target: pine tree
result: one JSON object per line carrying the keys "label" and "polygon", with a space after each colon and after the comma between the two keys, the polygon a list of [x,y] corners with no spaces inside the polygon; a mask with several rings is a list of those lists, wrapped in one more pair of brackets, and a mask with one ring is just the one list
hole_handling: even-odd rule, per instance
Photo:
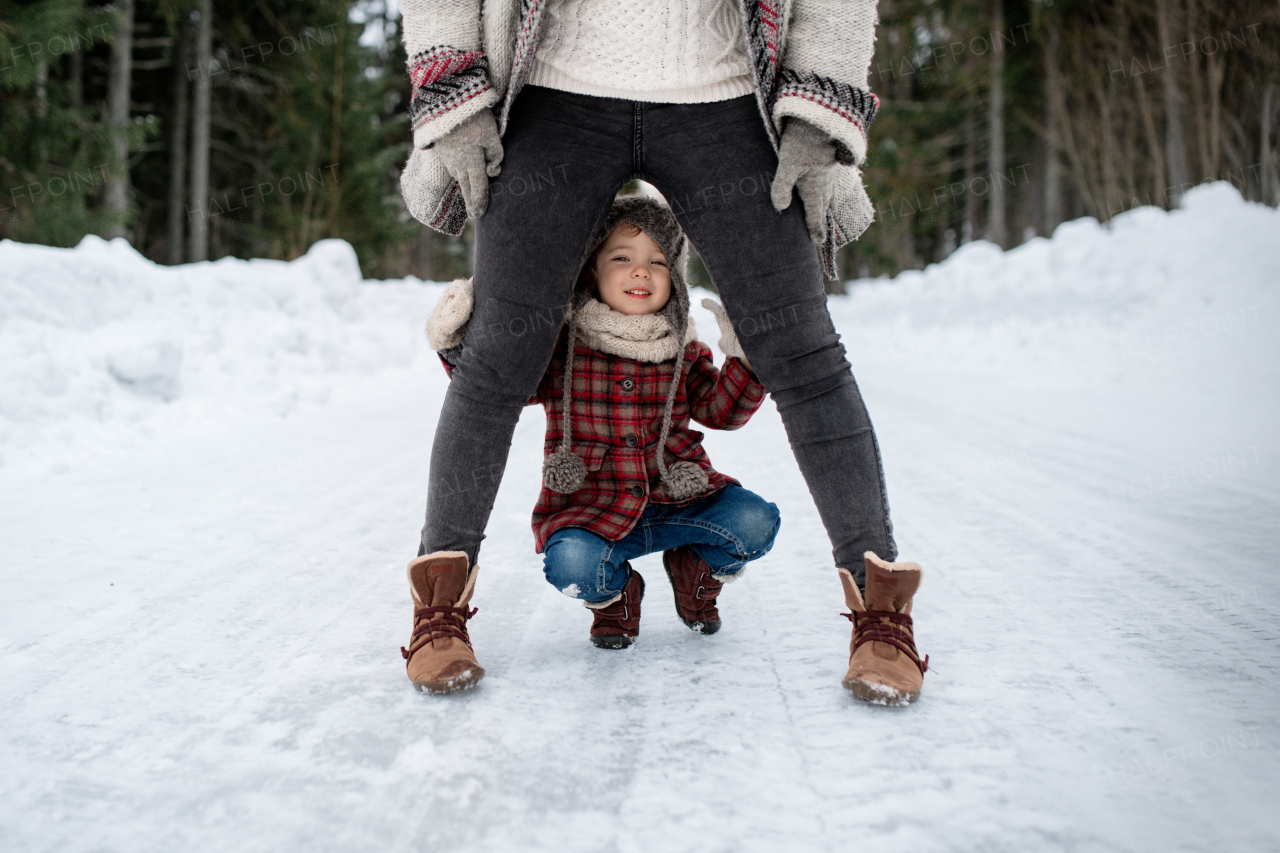
{"label": "pine tree", "polygon": [[[45,0],[35,3],[0,2],[0,110],[0,182],[0,237],[59,246],[75,245],[86,233],[106,234],[120,219],[100,204],[112,161],[111,139],[86,93],[85,64],[102,61],[109,55],[109,42],[115,21],[106,10],[88,10],[81,0]],[[141,124],[129,126],[127,144],[139,146],[148,128]]]}

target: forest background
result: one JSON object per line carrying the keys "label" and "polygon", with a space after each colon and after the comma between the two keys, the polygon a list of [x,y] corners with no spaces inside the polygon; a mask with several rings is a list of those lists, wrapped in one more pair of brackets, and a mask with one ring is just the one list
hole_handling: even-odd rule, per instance
{"label": "forest background", "polygon": [[[167,265],[228,256],[294,259],[320,238],[344,238],[354,246],[366,277],[446,280],[471,274],[472,226],[459,239],[442,236],[410,218],[399,195],[399,173],[409,153],[409,81],[394,0],[199,0],[121,0],[105,6],[79,0],[0,1],[0,239],[72,247],[86,234],[125,238],[146,257]],[[872,228],[838,257],[844,279],[892,273],[938,261],[969,240],[988,239],[1008,249],[1084,214],[1104,221],[1141,204],[1172,208],[1189,187],[1212,180],[1230,180],[1248,200],[1280,203],[1280,4],[1272,0],[882,0],[869,86],[880,97],[864,176],[877,213]],[[695,258],[694,283],[709,284]]]}

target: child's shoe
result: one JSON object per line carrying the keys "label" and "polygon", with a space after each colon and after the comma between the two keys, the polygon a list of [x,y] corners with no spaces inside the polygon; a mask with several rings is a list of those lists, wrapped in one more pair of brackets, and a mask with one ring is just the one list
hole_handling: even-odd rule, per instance
{"label": "child's shoe", "polygon": [[464,552],[441,551],[418,557],[409,563],[408,572],[414,608],[414,628],[409,647],[400,649],[407,662],[407,674],[417,690],[433,693],[449,693],[474,686],[486,674],[473,653],[467,630],[467,621],[475,612],[466,610],[474,590],[478,566],[468,569],[468,558]]}
{"label": "child's shoe", "polygon": [[638,635],[641,607],[645,584],[641,575],[629,566],[630,574],[622,592],[616,599],[598,604],[584,603],[593,613],[593,622],[590,632],[591,642],[599,648],[618,649],[629,647]]}
{"label": "child's shoe", "polygon": [[905,705],[915,701],[919,695],[928,658],[921,659],[914,644],[912,620],[909,615],[914,595],[921,581],[922,570],[919,564],[886,562],[869,551],[864,555],[866,574],[866,595],[865,602],[850,571],[841,567],[838,571],[851,613],[845,614],[854,624],[848,671],[841,684],[856,698],[876,704]]}
{"label": "child's shoe", "polygon": [[721,621],[715,604],[723,583],[713,578],[709,565],[698,556],[691,547],[687,545],[664,551],[662,557],[664,567],[673,587],[677,613],[686,626],[699,633],[712,634],[720,629]]}

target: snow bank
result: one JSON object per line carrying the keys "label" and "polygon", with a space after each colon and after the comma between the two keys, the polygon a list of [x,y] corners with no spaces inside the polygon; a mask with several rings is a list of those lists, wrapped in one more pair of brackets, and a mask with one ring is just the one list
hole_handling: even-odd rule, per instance
{"label": "snow bank", "polygon": [[1201,185],[1186,195],[1183,208],[1170,212],[1147,206],[1124,212],[1105,227],[1090,217],[1061,224],[1050,239],[1036,238],[1006,253],[985,240],[964,245],[943,262],[887,280],[857,283],[849,300],[832,300],[838,329],[858,331],[851,346],[873,357],[914,360],[948,372],[980,368],[1023,385],[1052,381],[1056,384],[1131,383],[1136,374],[1165,380],[1194,365],[1196,374],[1224,371],[1237,364],[1269,369],[1261,360],[1276,353],[1273,337],[1259,332],[1274,321],[1280,271],[1280,211],[1244,201],[1228,182]]}
{"label": "snow bank", "polygon": [[0,463],[49,440],[64,444],[102,436],[101,426],[119,433],[162,413],[168,420],[203,419],[254,410],[285,412],[302,403],[324,401],[336,377],[368,375],[411,364],[426,355],[420,326],[441,288],[410,280],[375,284],[362,282],[355,251],[343,240],[323,240],[294,262],[233,259],[169,267],[145,259],[123,240],[106,241],[91,235],[72,250],[0,241]]}
{"label": "snow bank", "polygon": [[[302,403],[323,402],[336,380],[408,367],[430,356],[420,329],[441,287],[415,281],[362,283],[354,251],[344,241],[323,240],[295,262],[229,259],[169,268],[141,258],[125,241],[88,237],[71,250],[0,241],[0,466],[49,441],[64,447],[102,439],[102,428],[120,435],[155,418],[215,420],[247,411],[288,412]],[[1280,265],[1280,212],[1244,201],[1228,183],[1193,189],[1179,211],[1137,208],[1103,226],[1088,218],[1063,224],[1050,239],[1036,239],[1007,253],[984,241],[967,244],[942,263],[889,280],[854,282],[849,298],[832,298],[832,312],[859,370],[879,358],[918,366],[922,374],[943,380],[950,372],[979,370],[1001,379],[1003,389],[1065,384],[1132,386],[1135,381],[1172,380],[1189,369],[1202,377],[1277,370],[1275,336],[1261,333],[1275,316],[1275,286]],[[697,307],[700,329],[715,330],[711,316]]]}

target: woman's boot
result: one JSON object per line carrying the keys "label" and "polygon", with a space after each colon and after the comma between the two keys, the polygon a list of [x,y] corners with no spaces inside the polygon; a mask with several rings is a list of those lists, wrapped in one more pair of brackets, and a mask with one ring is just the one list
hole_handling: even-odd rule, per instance
{"label": "woman's boot", "polygon": [[440,551],[418,557],[408,565],[408,574],[414,608],[414,628],[409,647],[400,649],[406,661],[408,675],[417,690],[433,693],[449,693],[474,686],[486,674],[473,653],[467,630],[467,621],[476,611],[466,609],[473,594],[478,566],[469,568],[467,555],[463,552]]}
{"label": "woman's boot", "polygon": [[837,569],[852,613],[845,614],[854,624],[848,671],[841,684],[856,698],[876,704],[904,705],[915,701],[919,695],[928,658],[921,660],[915,646],[910,612],[914,595],[921,581],[922,569],[917,563],[886,562],[869,551],[864,555],[866,574],[866,592],[865,601],[849,569]]}

